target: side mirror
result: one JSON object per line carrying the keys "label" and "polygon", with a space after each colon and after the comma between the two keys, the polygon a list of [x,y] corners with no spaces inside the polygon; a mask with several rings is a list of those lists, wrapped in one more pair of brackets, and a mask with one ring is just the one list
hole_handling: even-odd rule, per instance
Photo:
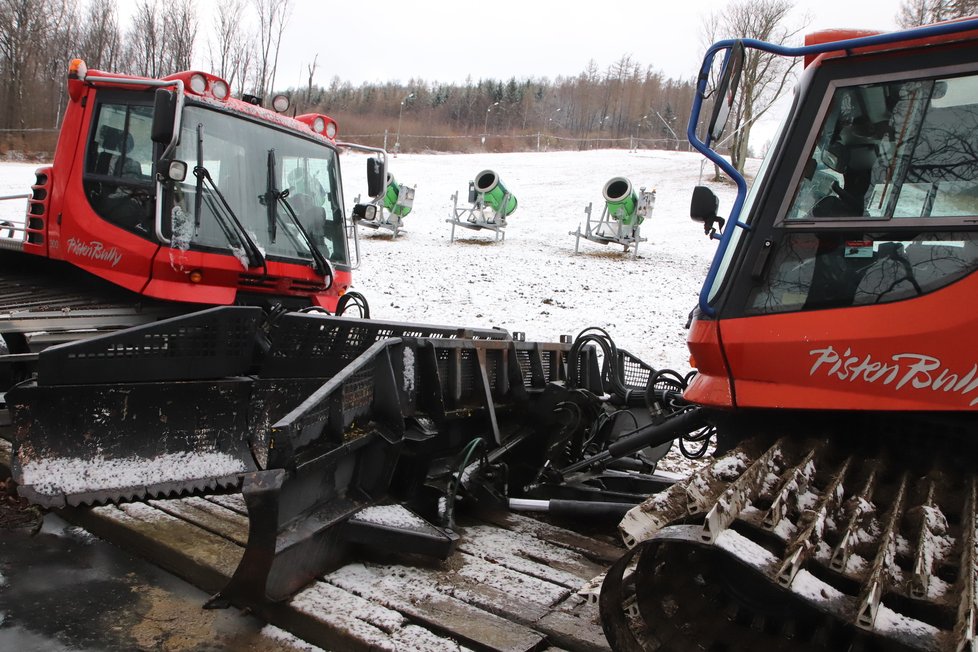
{"label": "side mirror", "polygon": [[734,103],[745,56],[745,49],[741,41],[736,41],[728,51],[715,91],[715,101],[708,131],[710,138],[715,141],[720,139],[727,123],[730,111]]}
{"label": "side mirror", "polygon": [[714,235],[718,229],[722,230],[725,221],[717,215],[720,201],[710,188],[703,186],[695,186],[693,192],[690,208],[690,216],[692,220],[704,224],[704,232],[709,235]]}
{"label": "side mirror", "polygon": [[363,220],[368,221],[373,221],[375,218],[377,209],[376,205],[370,204],[357,204],[353,207],[352,214],[352,218],[354,222]]}
{"label": "side mirror", "polygon": [[372,157],[367,159],[367,174],[368,196],[373,197],[379,196],[385,190],[384,177],[382,167],[380,160]]}
{"label": "side mirror", "polygon": [[175,92],[160,88],[155,91],[153,119],[151,130],[151,140],[156,143],[167,145],[173,140],[177,105]]}

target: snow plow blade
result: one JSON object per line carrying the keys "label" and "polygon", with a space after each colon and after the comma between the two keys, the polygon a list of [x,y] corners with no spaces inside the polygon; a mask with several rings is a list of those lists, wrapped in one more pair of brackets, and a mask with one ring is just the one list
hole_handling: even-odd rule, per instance
{"label": "snow plow blade", "polygon": [[249,447],[246,415],[237,409],[249,399],[251,381],[244,376],[252,366],[262,311],[258,308],[233,307],[211,309],[73,343],[54,346],[40,353],[36,378],[16,386],[5,395],[15,424],[13,474],[21,495],[44,507],[78,506],[173,495],[238,486],[241,473],[256,470]]}
{"label": "snow plow blade", "polygon": [[[453,503],[466,467],[481,459],[480,484],[492,496],[495,456],[515,451],[519,460],[545,455],[559,419],[560,385],[566,379],[570,342],[538,343],[518,341],[499,329],[474,330],[333,317],[314,313],[284,313],[266,322],[260,310],[225,306],[42,351],[36,378],[7,392],[15,427],[13,472],[22,495],[43,506],[86,505],[240,487],[249,522],[249,540],[239,566],[227,587],[211,603],[257,608],[288,597],[319,574],[344,562],[352,549],[363,547],[444,558],[454,550]],[[596,358],[586,349],[576,356],[578,375],[596,374]]]}

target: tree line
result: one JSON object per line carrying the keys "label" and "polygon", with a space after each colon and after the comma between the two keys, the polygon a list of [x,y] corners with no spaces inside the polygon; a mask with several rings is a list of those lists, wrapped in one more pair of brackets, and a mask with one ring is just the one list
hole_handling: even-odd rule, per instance
{"label": "tree line", "polygon": [[695,91],[693,81],[670,79],[650,66],[645,66],[626,55],[602,70],[594,61],[578,76],[549,79],[468,80],[460,85],[413,79],[404,84],[397,83],[353,85],[336,77],[325,87],[312,86],[293,92],[300,111],[325,111],[338,121],[342,134],[351,134],[377,145],[386,133],[387,147],[403,151],[484,149],[499,150],[537,149],[543,136],[551,148],[582,148],[589,143],[604,146],[630,147],[642,142],[672,149],[684,146],[686,121]]}
{"label": "tree line", "polygon": [[587,140],[625,147],[638,140],[653,141],[664,147],[677,147],[682,140],[694,90],[692,80],[673,80],[627,56],[602,69],[595,61],[577,76],[554,79],[480,79],[454,85],[414,78],[406,83],[372,83],[355,86],[335,76],[325,87],[314,84],[317,56],[309,65],[309,82],[301,88],[282,89],[276,75],[279,48],[292,12],[291,0],[217,0],[213,30],[202,35],[194,0],[135,0],[132,13],[123,21],[115,0],[0,0],[0,152],[12,149],[51,151],[67,98],[65,82],[68,61],[81,57],[91,69],[155,77],[199,66],[227,80],[236,96],[246,93],[268,98],[274,89],[289,91],[300,112],[320,111],[335,117],[346,135],[361,135],[368,144],[398,144],[401,151],[426,149],[459,150],[475,144],[501,149],[517,149],[539,144],[539,134],[548,135],[550,146],[580,146]]}
{"label": "tree line", "polygon": [[[314,83],[318,54],[308,66],[308,84],[288,89],[299,112],[325,112],[339,121],[342,136],[403,151],[487,149],[508,150],[554,147],[562,148],[647,146],[676,149],[685,146],[685,129],[695,90],[693,79],[672,79],[627,55],[603,68],[593,61],[578,75],[552,79],[483,79],[451,84],[421,79],[354,85],[336,76],[324,87]],[[279,48],[292,13],[292,0],[216,0],[214,30],[201,35],[195,0],[135,0],[131,14],[123,21],[113,0],[0,0],[0,153],[10,149],[51,152],[66,101],[65,75],[68,61],[80,57],[93,69],[155,77],[200,66],[228,81],[235,96],[247,92],[264,98],[283,86],[276,79]],[[790,85],[794,72],[790,63],[753,53],[745,63],[743,88],[731,122],[729,149],[738,169],[746,156],[751,126]],[[737,36],[785,43],[797,39],[801,28],[790,25],[791,0],[734,0],[704,20],[702,42]],[[905,27],[965,16],[978,11],[978,0],[903,0],[896,20]]]}
{"label": "tree line", "polygon": [[[69,60],[81,57],[90,69],[151,77],[158,77],[193,68],[195,61],[205,60],[210,71],[226,79],[237,94],[248,92],[264,96],[274,87],[279,47],[291,10],[291,0],[218,0],[215,4],[218,25],[212,34],[200,35],[195,0],[136,0],[127,21],[121,20],[115,0],[0,0],[0,148],[35,145],[42,149],[53,147],[54,136],[31,137],[31,131],[57,129],[66,103],[66,74]],[[245,25],[242,16],[252,15],[258,24]]]}

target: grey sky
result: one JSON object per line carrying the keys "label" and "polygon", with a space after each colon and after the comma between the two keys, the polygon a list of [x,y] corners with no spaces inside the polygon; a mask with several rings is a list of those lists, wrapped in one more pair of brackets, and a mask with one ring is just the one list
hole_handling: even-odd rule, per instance
{"label": "grey sky", "polygon": [[[289,85],[304,84],[311,59],[319,52],[316,81],[324,85],[335,75],[356,84],[366,81],[407,81],[413,77],[429,81],[460,82],[466,79],[577,76],[593,58],[601,70],[628,54],[638,64],[654,66],[670,77],[695,76],[704,48],[703,26],[706,16],[727,4],[717,0],[612,0],[597,4],[547,0],[497,0],[492,3],[427,1],[414,3],[389,0],[323,3],[316,0],[293,0],[294,8],[280,58],[279,79]],[[854,27],[893,30],[900,0],[811,0],[796,2],[796,22],[806,14],[811,17],[810,30],[834,27]]]}
{"label": "grey sky", "polygon": [[[305,85],[312,60],[318,54],[315,82],[325,86],[335,76],[353,83],[419,80],[463,83],[466,79],[577,76],[593,59],[601,71],[627,54],[642,66],[650,65],[672,78],[695,76],[704,48],[703,26],[705,18],[728,3],[718,0],[610,0],[600,3],[579,3],[566,0],[496,0],[492,3],[434,0],[419,2],[372,0],[366,2],[295,0],[281,49],[276,87]],[[807,13],[811,19],[808,31],[832,27],[853,27],[893,30],[900,0],[798,0],[794,18],[798,24]],[[198,37],[198,66],[207,70],[208,25],[213,23],[214,2],[197,2],[201,26]],[[135,4],[130,0],[118,0],[123,24],[127,22]],[[256,23],[251,0],[245,0],[246,19]]]}

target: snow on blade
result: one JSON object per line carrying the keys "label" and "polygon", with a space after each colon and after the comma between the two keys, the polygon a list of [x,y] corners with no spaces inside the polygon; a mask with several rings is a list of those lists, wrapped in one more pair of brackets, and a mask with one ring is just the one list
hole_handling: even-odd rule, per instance
{"label": "snow on blade", "polygon": [[367,507],[358,512],[354,518],[361,521],[394,528],[410,528],[419,529],[427,527],[427,523],[422,519],[400,505],[377,505]]}
{"label": "snow on blade", "polygon": [[182,452],[163,454],[151,459],[137,457],[115,458],[109,459],[99,456],[86,460],[75,458],[53,458],[25,461],[22,467],[22,484],[30,486],[38,493],[47,495],[70,494],[198,479],[232,475],[246,470],[244,463],[239,459],[225,453],[213,452]]}

